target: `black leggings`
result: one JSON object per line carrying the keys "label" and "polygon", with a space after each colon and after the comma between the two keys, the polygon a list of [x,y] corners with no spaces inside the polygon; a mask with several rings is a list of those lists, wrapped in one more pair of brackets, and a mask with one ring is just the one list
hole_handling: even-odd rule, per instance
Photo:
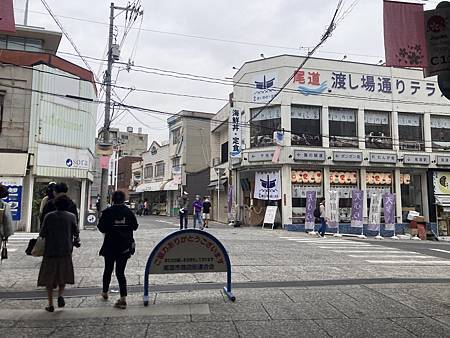
{"label": "black leggings", "polygon": [[105,267],[103,277],[103,292],[107,294],[111,280],[111,276],[114,268],[114,262],[116,265],[115,273],[119,284],[120,296],[123,297],[127,296],[127,284],[125,274],[125,270],[128,258],[130,258],[126,256],[120,256],[116,257],[104,257],[105,263]]}

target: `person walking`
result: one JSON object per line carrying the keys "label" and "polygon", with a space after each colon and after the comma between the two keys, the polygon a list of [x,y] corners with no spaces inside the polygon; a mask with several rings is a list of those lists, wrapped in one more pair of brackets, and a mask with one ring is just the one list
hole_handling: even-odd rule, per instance
{"label": "person walking", "polygon": [[49,200],[51,200],[55,198],[54,192],[54,188],[56,184],[56,182],[50,182],[47,187],[45,193],[45,195],[41,202],[40,207],[40,213],[41,215],[43,211],[46,204],[47,204]]}
{"label": "person walking", "polygon": [[[67,211],[75,215],[76,219],[76,223],[78,224],[79,218],[77,207],[76,205],[67,195],[68,191],[68,187],[66,183],[63,182],[55,184],[54,188],[54,192],[55,198],[61,196],[67,196],[68,198],[70,200],[70,204]],[[44,219],[47,214],[53,211],[57,210],[55,205],[54,204],[54,200],[56,199],[50,199],[46,204],[44,207],[40,217],[41,224],[42,224]]]}
{"label": "person walking", "polygon": [[9,196],[8,188],[0,183],[0,252],[2,252],[2,256],[1,259],[7,259],[6,248],[6,244],[10,236],[14,234],[14,227],[12,221],[12,214],[10,205],[1,200]]}
{"label": "person walking", "polygon": [[180,197],[178,199],[179,210],[180,230],[187,229],[188,227],[188,202],[189,204],[188,192],[184,191]]}
{"label": "person walking", "polygon": [[202,207],[203,215],[204,227],[208,228],[210,218],[211,204],[211,203],[208,196],[205,196]]}
{"label": "person walking", "polygon": [[193,220],[193,227],[195,230],[197,222],[199,223],[200,230],[203,230],[202,210],[203,203],[202,202],[199,195],[196,195],[196,198],[194,202],[193,203],[193,213],[194,211]]}
{"label": "person walking", "polygon": [[80,247],[79,230],[76,222],[76,218],[72,213],[68,211],[72,202],[67,196],[63,195],[54,198],[54,204],[56,211],[50,212],[45,216],[39,236],[45,239],[45,248],[42,263],[41,263],[37,285],[47,287],[48,306],[44,309],[49,312],[54,312],[53,297],[53,289],[59,286],[57,304],[60,309],[66,305],[63,296],[66,284],[74,284],[74,273],[72,257],[73,246]]}
{"label": "person walking", "polygon": [[99,254],[104,257],[105,264],[103,276],[103,285],[102,296],[104,300],[108,300],[108,293],[111,280],[111,276],[115,265],[115,273],[119,284],[120,294],[120,299],[115,303],[114,307],[122,309],[126,309],[127,305],[126,299],[127,295],[127,284],[125,274],[125,270],[128,259],[135,253],[135,243],[133,234],[138,228],[138,223],[135,215],[125,204],[125,194],[121,191],[115,191],[112,196],[113,205],[109,208],[103,211],[99,221],[98,227],[99,231],[105,234],[103,243],[101,248]]}
{"label": "person walking", "polygon": [[325,233],[327,225],[326,223],[325,204],[325,200],[323,197],[320,202],[319,207],[320,214],[319,218],[321,225],[319,229],[318,234],[321,237],[325,237]]}
{"label": "person walking", "polygon": [[144,202],[144,216],[149,215],[149,203],[147,199],[145,199]]}

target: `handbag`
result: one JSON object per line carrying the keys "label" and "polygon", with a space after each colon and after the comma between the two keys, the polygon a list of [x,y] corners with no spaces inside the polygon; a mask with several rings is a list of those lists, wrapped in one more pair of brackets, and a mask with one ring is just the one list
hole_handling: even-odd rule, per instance
{"label": "handbag", "polygon": [[2,246],[1,253],[1,261],[3,261],[3,260],[8,258],[7,248],[6,244],[7,246],[7,240],[6,238],[2,238],[2,243],[1,248]]}
{"label": "handbag", "polygon": [[45,238],[39,237],[38,237],[31,253],[33,257],[40,257],[44,255],[45,247]]}
{"label": "handbag", "polygon": [[27,247],[25,251],[26,255],[32,256],[30,255],[32,255],[32,251],[36,243],[37,239],[38,238],[33,238],[35,239],[30,239]]}

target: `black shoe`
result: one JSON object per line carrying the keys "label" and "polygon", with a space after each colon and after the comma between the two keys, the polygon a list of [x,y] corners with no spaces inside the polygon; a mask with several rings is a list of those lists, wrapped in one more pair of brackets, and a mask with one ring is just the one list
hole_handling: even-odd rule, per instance
{"label": "black shoe", "polygon": [[54,312],[54,306],[48,306],[44,308],[46,309],[45,310],[49,312]]}
{"label": "black shoe", "polygon": [[65,306],[65,301],[63,297],[61,296],[59,296],[57,300],[58,307],[61,308]]}

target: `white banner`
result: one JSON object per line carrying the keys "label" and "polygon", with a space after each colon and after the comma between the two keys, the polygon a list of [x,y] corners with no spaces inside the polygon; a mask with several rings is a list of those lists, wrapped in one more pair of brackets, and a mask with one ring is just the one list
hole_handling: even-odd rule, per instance
{"label": "white banner", "polygon": [[262,200],[281,200],[281,182],[280,171],[272,171],[268,172],[255,172],[255,183],[254,198]]}
{"label": "white banner", "polygon": [[329,204],[330,212],[330,216],[329,220],[328,225],[330,228],[334,228],[338,227],[340,221],[339,204],[339,195],[338,191],[334,190],[330,190],[330,200]]}
{"label": "white banner", "polygon": [[92,170],[93,164],[94,164],[93,157],[88,150],[84,149],[78,149],[60,146],[38,143],[37,165],[40,166],[64,168],[71,169],[75,169]]}
{"label": "white banner", "polygon": [[319,107],[309,106],[292,106],[291,109],[291,117],[296,119],[311,120],[319,120],[320,118],[320,109]]}
{"label": "white banner", "polygon": [[349,122],[355,122],[356,118],[355,119],[356,114],[355,110],[351,110],[337,109],[330,108],[329,111],[329,119],[330,121]]}
{"label": "white banner", "polygon": [[364,113],[365,123],[370,124],[384,125],[388,125],[389,123],[389,113],[387,112],[369,111],[365,111]]}
{"label": "white banner", "polygon": [[231,158],[241,158],[242,154],[242,139],[241,141],[242,136],[241,115],[239,109],[231,108],[229,118],[229,146],[230,148],[229,153]]}
{"label": "white banner", "polygon": [[439,116],[431,116],[431,118],[430,122],[431,128],[446,129],[450,129],[450,119],[449,117]]}
{"label": "white banner", "polygon": [[251,117],[253,121],[259,121],[277,119],[281,118],[281,110],[279,106],[274,106],[276,107],[267,107],[255,108],[251,109]]}
{"label": "white banner", "polygon": [[417,114],[400,114],[399,112],[398,117],[398,125],[401,126],[413,126],[417,127],[421,125],[420,124],[421,115]]}
{"label": "white banner", "polygon": [[368,226],[368,230],[377,231],[379,231],[380,227],[381,219],[381,208],[382,196],[380,192],[376,192],[371,195],[371,200],[369,213]]}

